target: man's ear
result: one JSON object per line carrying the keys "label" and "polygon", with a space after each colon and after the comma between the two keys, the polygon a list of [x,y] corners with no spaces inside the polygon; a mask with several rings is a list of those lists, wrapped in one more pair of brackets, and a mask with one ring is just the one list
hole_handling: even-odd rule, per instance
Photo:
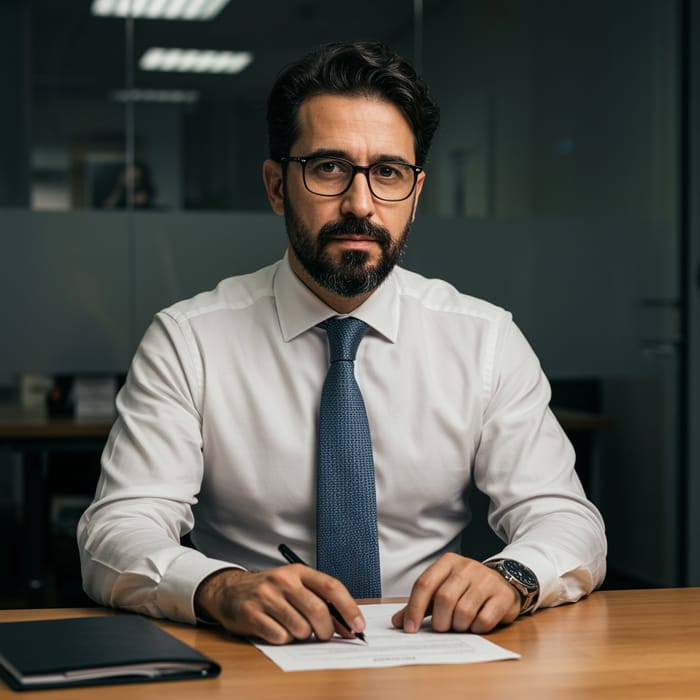
{"label": "man's ear", "polygon": [[280,215],[284,215],[284,181],[281,163],[269,159],[264,161],[263,166],[263,178],[264,184],[270,205],[274,213]]}
{"label": "man's ear", "polygon": [[419,173],[417,178],[414,196],[413,203],[411,218],[411,224],[415,219],[418,203],[423,186],[425,177],[425,172]]}

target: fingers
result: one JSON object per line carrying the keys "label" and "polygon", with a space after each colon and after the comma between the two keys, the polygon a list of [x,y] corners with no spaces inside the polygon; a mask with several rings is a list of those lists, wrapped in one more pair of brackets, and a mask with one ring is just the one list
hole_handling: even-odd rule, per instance
{"label": "fingers", "polygon": [[[510,589],[504,592],[504,598],[491,597],[485,602],[469,627],[470,631],[477,634],[484,634],[490,632],[499,625],[512,623],[520,615],[521,599],[519,594],[514,588],[504,581],[502,582]],[[509,605],[510,595],[514,598],[515,602]]]}
{"label": "fingers", "polygon": [[275,644],[283,644],[297,639],[304,640],[314,635],[321,640],[329,639],[335,630],[326,605],[322,599],[305,589],[299,580],[291,578],[288,573],[276,569],[257,575],[247,588],[238,592],[237,597],[240,597],[240,607],[234,618],[236,626],[247,625],[249,632]]}
{"label": "fingers", "polygon": [[335,631],[347,638],[354,638],[354,632],[363,632],[367,626],[359,606],[342,583],[337,579],[312,569],[306,567],[302,578],[304,585],[326,603],[326,611],[328,611],[328,604],[332,605],[337,613],[350,628],[348,631],[339,621],[334,619]]}
{"label": "fingers", "polygon": [[365,622],[360,610],[343,584],[331,577],[302,565],[295,564],[257,573],[229,570],[218,572],[204,581],[197,590],[195,601],[199,612],[219,622],[232,633],[240,635],[253,635],[273,644],[285,644],[297,639],[307,639],[313,635],[320,640],[328,640],[335,632],[352,639],[353,633],[343,628],[331,615],[327,602],[331,602],[355,632],[364,630]]}
{"label": "fingers", "polygon": [[444,556],[431,566],[418,578],[414,584],[407,604],[403,610],[396,614],[392,620],[396,626],[402,627],[405,632],[414,633],[420,628],[423,620],[430,612],[432,605],[434,593],[449,575],[449,566],[445,566]]}
{"label": "fingers", "polygon": [[405,608],[397,612],[392,619],[393,624],[409,633],[417,631],[427,614],[432,614],[431,626],[436,631],[469,631],[480,634],[490,631],[500,624],[508,624],[519,616],[521,599],[519,593],[496,572],[476,561],[454,554],[446,554],[431,566],[417,579]]}

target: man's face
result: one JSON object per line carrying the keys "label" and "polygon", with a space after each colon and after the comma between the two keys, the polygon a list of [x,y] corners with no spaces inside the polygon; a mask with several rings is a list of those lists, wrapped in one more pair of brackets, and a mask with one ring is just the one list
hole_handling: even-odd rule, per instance
{"label": "man's face", "polygon": [[[404,201],[388,202],[376,199],[370,191],[366,177],[361,172],[355,176],[348,191],[341,195],[328,197],[313,194],[304,187],[301,164],[289,162],[284,181],[275,180],[280,190],[275,194],[268,180],[268,170],[278,172],[268,160],[266,166],[266,183],[274,211],[285,215],[289,240],[290,264],[300,278],[327,303],[339,299],[353,299],[358,305],[384,280],[400,257],[413,219],[424,176],[420,173],[414,194]],[[298,115],[300,134],[289,155],[302,157],[323,154],[341,157],[361,166],[385,160],[414,163],[414,137],[409,125],[397,107],[386,101],[360,96],[323,95],[313,96],[302,103]]]}

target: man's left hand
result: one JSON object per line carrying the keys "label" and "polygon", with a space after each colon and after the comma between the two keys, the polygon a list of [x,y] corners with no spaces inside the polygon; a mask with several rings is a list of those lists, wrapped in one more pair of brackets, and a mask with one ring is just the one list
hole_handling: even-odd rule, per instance
{"label": "man's left hand", "polygon": [[417,632],[426,616],[432,614],[432,629],[439,632],[458,631],[482,634],[490,631],[498,625],[511,623],[518,617],[521,607],[521,595],[500,574],[477,561],[452,553],[444,555],[428,568],[415,582],[406,606],[392,617],[392,623],[406,632]]}

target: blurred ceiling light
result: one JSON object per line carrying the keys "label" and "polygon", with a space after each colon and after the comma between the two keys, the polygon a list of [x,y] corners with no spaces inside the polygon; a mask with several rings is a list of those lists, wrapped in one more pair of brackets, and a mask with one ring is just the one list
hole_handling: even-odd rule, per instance
{"label": "blurred ceiling light", "polygon": [[140,102],[163,103],[196,103],[199,99],[199,93],[196,91],[174,90],[138,89],[126,89],[112,92],[110,97],[117,102]]}
{"label": "blurred ceiling light", "polygon": [[128,17],[154,19],[179,20],[206,20],[214,18],[230,0],[93,0],[91,11],[93,15],[108,17]]}
{"label": "blurred ceiling light", "polygon": [[233,74],[238,73],[245,69],[253,60],[252,54],[248,52],[219,51],[152,47],[146,52],[139,61],[139,66],[142,70],[154,71],[204,73],[220,73]]}

